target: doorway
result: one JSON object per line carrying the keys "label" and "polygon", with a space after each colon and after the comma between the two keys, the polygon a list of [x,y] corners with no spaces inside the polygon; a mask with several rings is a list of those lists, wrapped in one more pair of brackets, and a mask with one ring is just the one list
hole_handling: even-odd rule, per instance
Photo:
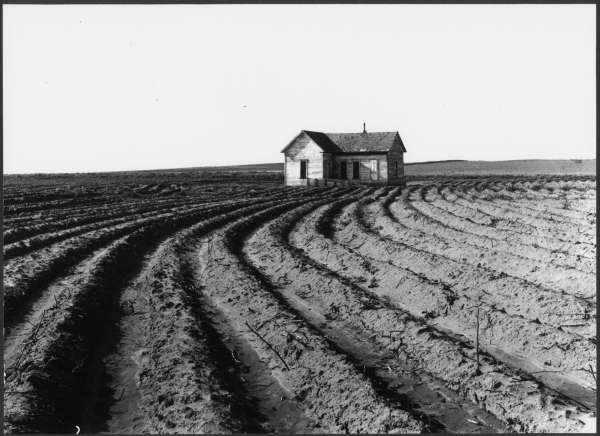
{"label": "doorway", "polygon": [[360,177],[359,161],[353,161],[352,164],[353,179],[359,179]]}
{"label": "doorway", "polygon": [[306,179],[307,177],[307,171],[308,161],[306,160],[301,160],[300,163],[300,179]]}
{"label": "doorway", "polygon": [[344,160],[343,162],[340,162],[340,178],[343,179],[347,179],[347,164]]}

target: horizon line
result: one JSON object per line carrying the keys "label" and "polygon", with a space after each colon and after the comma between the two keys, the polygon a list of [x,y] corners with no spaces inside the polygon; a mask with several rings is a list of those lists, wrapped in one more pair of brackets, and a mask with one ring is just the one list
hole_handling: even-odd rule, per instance
{"label": "horizon line", "polygon": [[[137,169],[85,171],[59,172],[3,173],[3,176],[24,176],[41,175],[102,174],[138,172],[169,171],[203,169],[212,169],[238,167],[243,167],[267,165],[283,165],[283,162],[269,162],[265,163],[254,163],[198,166],[142,169]],[[431,161],[408,162],[404,162],[404,165],[429,164],[451,162],[509,162],[546,161],[571,161],[575,160],[588,161],[596,160],[596,158],[564,158],[560,159],[550,158],[530,158],[528,159],[515,159],[493,160],[483,160],[451,159]]]}

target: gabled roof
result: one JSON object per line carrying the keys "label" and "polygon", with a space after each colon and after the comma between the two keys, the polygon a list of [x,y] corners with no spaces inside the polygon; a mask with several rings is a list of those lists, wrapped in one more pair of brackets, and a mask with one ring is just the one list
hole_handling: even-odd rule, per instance
{"label": "gabled roof", "polygon": [[369,132],[365,133],[328,133],[327,135],[337,146],[341,153],[372,152],[387,152],[391,149],[398,134],[397,132]]}
{"label": "gabled roof", "polygon": [[[327,153],[362,153],[366,152],[385,153],[391,149],[395,142],[396,138],[399,141],[402,151],[407,152],[398,133],[399,132],[374,132],[352,133],[326,133],[302,130],[300,134],[304,133],[308,136]],[[297,137],[281,151],[285,152],[288,147],[292,145]]]}
{"label": "gabled roof", "polygon": [[327,134],[320,132],[309,131],[303,130],[303,132],[307,134],[314,142],[322,148],[324,152],[329,153],[339,153],[340,151],[336,144],[333,142]]}

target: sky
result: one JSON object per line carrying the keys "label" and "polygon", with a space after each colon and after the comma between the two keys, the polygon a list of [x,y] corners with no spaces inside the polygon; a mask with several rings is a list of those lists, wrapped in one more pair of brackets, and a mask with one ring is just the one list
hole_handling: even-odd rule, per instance
{"label": "sky", "polygon": [[3,5],[3,173],[111,171],[282,162],[281,150],[303,129],[330,132],[360,132],[365,121],[368,131],[398,131],[407,149],[405,162],[454,159],[481,160],[596,158],[595,5]]}

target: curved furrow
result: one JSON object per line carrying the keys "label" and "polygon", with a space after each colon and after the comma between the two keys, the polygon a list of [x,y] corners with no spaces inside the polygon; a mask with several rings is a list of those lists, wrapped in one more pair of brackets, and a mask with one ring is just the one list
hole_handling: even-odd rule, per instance
{"label": "curved furrow", "polygon": [[555,240],[565,244],[584,245],[595,245],[590,233],[572,232],[574,226],[562,227],[556,223],[551,223],[545,220],[539,220],[535,222],[530,222],[522,214],[512,213],[508,210],[500,208],[494,209],[460,197],[455,194],[449,194],[446,186],[442,185],[439,190],[436,186],[430,187],[428,194],[429,198],[433,198],[437,206],[457,216],[480,225],[493,227],[499,231],[534,237],[539,240]]}
{"label": "curved furrow", "polygon": [[[202,299],[202,291],[193,274],[195,240],[237,219],[272,206],[276,201],[243,208],[223,215],[217,215],[195,224],[162,243],[157,250],[147,255],[142,270],[122,291],[120,301],[119,340],[105,358],[107,376],[112,393],[112,402],[107,410],[106,430],[115,433],[200,433],[263,432],[269,429],[270,419],[265,417],[266,423],[260,421],[255,398],[250,398],[245,388],[247,375],[234,350],[228,348],[233,331],[219,332],[211,323],[214,314],[209,301]],[[263,376],[261,383],[268,379]]]}
{"label": "curved furrow", "polygon": [[359,205],[352,205],[339,219],[344,223],[335,234],[335,238],[367,259],[369,263],[379,262],[370,275],[372,281],[364,285],[375,288],[374,293],[381,287],[394,290],[400,295],[406,309],[415,315],[422,316],[457,334],[463,332],[472,340],[473,322],[478,305],[486,323],[486,340],[506,356],[524,357],[534,362],[540,369],[558,371],[592,387],[594,382],[588,373],[581,370],[594,363],[595,347],[592,328],[588,328],[590,339],[577,334],[564,332],[555,326],[540,323],[531,309],[529,301],[512,298],[513,292],[496,283],[498,275],[490,272],[487,276],[464,265],[453,264],[451,260],[411,246],[381,238],[366,226],[357,215]]}
{"label": "curved furrow", "polygon": [[[571,208],[573,202],[579,201],[577,196],[573,196],[573,190],[565,187],[557,191],[557,194],[551,193],[544,195],[529,196],[534,191],[519,191],[513,186],[500,185],[502,189],[492,192],[482,193],[467,189],[463,190],[463,193],[467,193],[470,198],[484,200],[490,202],[502,202],[507,209],[512,210],[517,214],[522,214],[528,216],[538,216],[542,213],[551,218],[553,222],[576,223],[587,223],[591,213],[578,211]],[[592,199],[595,198],[595,191],[591,191]]]}
{"label": "curved furrow", "polygon": [[[515,208],[502,207],[492,201],[484,199],[485,197],[479,198],[464,191],[450,188],[446,186],[440,192],[443,198],[450,203],[454,203],[462,207],[472,209],[488,218],[482,222],[492,224],[499,228],[515,229],[515,232],[530,234],[534,233],[543,234],[571,244],[578,243],[594,245],[596,228],[586,222],[580,223],[570,222],[566,223],[558,222],[552,217],[531,216],[515,210]],[[500,224],[508,221],[508,225]]]}
{"label": "curved furrow", "polygon": [[[225,213],[240,207],[235,204],[206,208],[202,206],[189,208],[185,213],[180,211],[159,214],[141,219],[137,219],[114,226],[104,228],[58,242],[21,257],[13,258],[4,264],[5,322],[7,329],[28,310],[30,305],[43,289],[45,284],[61,275],[68,274],[70,269],[74,265],[86,258],[91,259],[110,242],[136,229],[171,216],[178,216],[183,217],[200,213],[205,215],[219,213]],[[246,205],[265,202],[265,200],[250,200]],[[299,193],[301,198],[304,193]]]}
{"label": "curved furrow", "polygon": [[[583,198],[570,203],[570,208],[565,208],[564,195],[565,191],[561,190],[564,194],[543,195],[538,191],[532,190],[530,185],[522,185],[514,191],[510,191],[504,194],[510,197],[510,201],[527,210],[549,212],[562,217],[571,218],[578,220],[584,219],[591,214],[595,214],[595,187],[589,189],[593,195],[588,199]],[[523,193],[520,196],[517,192]]]}
{"label": "curved furrow", "polygon": [[[367,235],[360,229],[351,229],[356,209],[354,204],[340,217],[335,241],[313,235],[323,228],[321,221],[329,221],[341,211],[342,205],[335,205],[312,214],[297,227],[291,236],[293,244],[338,273],[398,303],[416,316],[425,317],[429,323],[436,323],[449,330],[471,336],[476,302],[473,297],[481,298],[482,316],[486,322],[485,341],[496,348],[501,347],[518,348],[521,341],[524,346],[519,349],[521,355],[531,354],[545,363],[540,365],[528,365],[531,371],[540,370],[543,378],[548,379],[545,373],[552,372],[564,373],[564,365],[587,368],[586,364],[593,363],[595,350],[595,327],[590,329],[587,342],[579,333],[566,334],[555,326],[543,325],[543,321],[554,321],[552,312],[545,313],[529,303],[534,296],[521,300],[521,304],[506,305],[506,301],[516,301],[512,291],[505,289],[506,284],[497,283],[495,287],[488,286],[496,281],[503,282],[503,278],[489,280],[483,273],[478,287],[478,275],[468,277],[468,267],[448,268],[441,264],[432,265],[425,254],[423,259],[408,254],[413,249],[409,246],[395,247],[374,234]],[[570,391],[580,391],[578,396],[589,399],[594,394],[576,386],[574,382],[561,377],[558,381],[550,380],[553,386],[566,387],[565,393],[571,395]],[[572,349],[567,353],[551,346],[556,343],[560,347],[569,348],[583,339],[579,352]],[[573,362],[571,354],[577,354],[579,359],[588,354],[588,362]],[[587,372],[583,372],[587,377],[592,387],[594,382]],[[594,308],[587,308],[588,317],[595,317],[590,312]],[[520,342],[515,340],[515,335],[522,335]],[[339,234],[345,243],[338,243]],[[531,340],[537,336],[544,340]],[[555,307],[562,310],[563,306],[559,304]],[[550,344],[550,350],[544,350]]]}
{"label": "curved furrow", "polygon": [[269,282],[263,280],[257,272],[246,264],[240,254],[242,237],[266,219],[270,219],[304,203],[299,201],[294,204],[277,206],[253,215],[198,241],[197,246],[200,253],[196,276],[204,294],[252,346],[260,358],[270,369],[272,375],[286,392],[285,401],[293,400],[312,423],[312,427],[322,432],[414,432],[426,429],[413,415],[403,410],[400,397],[382,397],[374,388],[360,369],[343,354],[324,339],[311,323],[299,317],[295,309],[276,293]]}
{"label": "curved furrow", "polygon": [[[570,317],[563,317],[561,313],[580,314],[582,319],[589,318],[594,306],[592,301],[577,295],[586,284],[590,290],[585,295],[593,295],[593,281],[595,274],[580,271],[529,258],[473,243],[470,235],[463,235],[458,232],[449,232],[445,229],[424,220],[412,210],[393,203],[396,197],[390,196],[385,202],[372,204],[374,210],[369,215],[372,222],[371,226],[382,236],[418,249],[436,254],[453,262],[451,270],[459,269],[471,272],[471,276],[461,274],[464,280],[468,278],[473,284],[495,280],[494,287],[499,287],[507,295],[514,293],[526,301],[536,300],[536,306],[527,310],[531,318],[562,327]],[[564,286],[575,294],[566,294]],[[589,265],[590,269],[595,271],[595,266]]]}
{"label": "curved furrow", "polygon": [[[134,187],[133,192],[122,192],[113,188],[108,187],[107,192],[94,194],[83,196],[74,191],[70,191],[68,186],[61,195],[66,198],[51,201],[26,199],[18,204],[10,205],[4,207],[4,212],[7,216],[25,213],[50,210],[60,210],[78,208],[85,208],[92,207],[96,204],[112,203],[117,204],[132,202],[132,198],[124,197],[120,197],[121,194],[132,194],[139,198],[133,201],[147,201],[143,196],[145,193],[140,191],[136,192]],[[240,194],[242,195],[248,191],[248,186],[236,186],[230,194]],[[202,187],[200,194],[210,191],[211,187]],[[169,198],[163,199],[154,197],[153,200],[165,201],[169,201]],[[223,192],[217,191],[217,197],[223,198]],[[259,189],[269,189],[260,186]],[[150,194],[157,194],[154,192],[147,192]],[[206,195],[201,196],[206,197]]]}
{"label": "curved furrow", "polygon": [[[508,193],[503,193],[499,196],[491,196],[487,198],[488,201],[492,201],[499,206],[503,207],[512,208],[522,211],[521,213],[536,217],[540,216],[545,217],[549,220],[553,220],[567,225],[570,223],[584,223],[590,226],[594,226],[596,221],[596,216],[595,212],[565,215],[568,212],[573,212],[573,209],[563,209],[565,214],[558,214],[557,209],[550,206],[550,199],[534,199],[534,200],[512,196]],[[487,199],[484,196],[482,199]],[[537,207],[532,206],[537,204]]]}
{"label": "curved furrow", "polygon": [[483,235],[496,240],[517,241],[522,244],[533,247],[537,250],[545,250],[548,252],[558,251],[564,253],[569,253],[590,259],[595,258],[595,245],[575,245],[545,237],[538,234],[532,234],[520,233],[501,228],[495,227],[492,221],[484,222],[476,220],[473,214],[465,214],[463,209],[460,213],[457,209],[447,202],[438,198],[433,198],[423,191],[426,187],[422,187],[419,193],[421,198],[416,200],[412,200],[413,206],[424,213],[444,221],[450,226],[479,235]]}
{"label": "curved furrow", "polygon": [[400,224],[415,229],[439,236],[449,243],[459,243],[472,246],[490,253],[494,255],[505,256],[516,258],[525,265],[531,265],[531,272],[539,271],[539,267],[536,268],[535,262],[575,271],[595,275],[596,270],[595,261],[564,253],[552,252],[550,257],[545,251],[540,251],[519,243],[492,239],[488,237],[459,230],[438,219],[426,215],[414,207],[408,199],[417,187],[409,187],[397,201],[386,203],[384,212],[389,211],[389,217]]}
{"label": "curved furrow", "polygon": [[[58,242],[106,228],[113,227],[122,224],[162,214],[185,213],[187,206],[171,208],[151,210],[147,212],[133,213],[117,218],[97,221],[92,223],[79,226],[65,226],[67,229],[45,233],[4,245],[4,259],[9,260],[18,256],[22,256]],[[208,207],[202,205],[192,204],[189,208]]]}
{"label": "curved furrow", "polygon": [[[140,271],[146,255],[172,234],[205,218],[203,230],[269,207],[272,203],[263,203],[227,212],[223,210],[213,219],[201,213],[171,216],[151,223],[113,242],[75,274],[50,284],[22,323],[13,329],[6,340],[5,357],[6,362],[5,421],[7,431],[68,432],[78,423],[93,431],[102,430],[106,425],[106,393],[101,391],[106,384],[105,375],[99,362],[119,335],[112,329],[118,320],[117,304],[120,291],[126,286],[128,279]],[[193,350],[200,350],[202,343],[175,342],[167,346],[160,336],[152,335],[157,352],[148,356],[143,354],[132,356],[147,365],[137,382],[142,384],[146,381],[152,385],[142,397],[142,403],[151,410],[147,429],[164,432],[174,428],[180,431],[203,432],[231,432],[241,429],[226,407],[219,403],[219,391],[206,396],[202,384],[215,371],[202,369],[196,370],[190,356]],[[175,303],[167,299],[170,290],[154,282],[166,276],[164,271],[154,269],[155,274],[149,303],[157,313],[150,314],[154,327],[162,326],[181,327],[183,334],[193,337],[194,332],[189,330],[193,324],[184,313],[181,326],[170,317],[159,319],[163,314],[161,309],[170,309]],[[160,387],[159,391],[188,392],[190,397],[172,407],[172,397],[165,394],[155,397],[157,386],[169,379],[171,384]],[[191,374],[171,381],[173,364],[177,364],[177,369]],[[184,416],[192,422],[192,428],[178,427],[177,418]],[[194,423],[194,417],[210,417],[209,423],[202,419]],[[190,421],[185,421],[181,425],[190,425]]]}
{"label": "curved furrow", "polygon": [[213,203],[220,202],[224,200],[243,199],[248,197],[249,195],[254,197],[263,196],[267,197],[273,194],[297,191],[297,188],[281,187],[276,187],[252,189],[251,186],[239,186],[231,192],[222,192],[218,189],[214,195],[209,195],[205,189],[200,192],[195,192],[190,194],[182,195],[176,199],[170,198],[158,198],[154,197],[142,198],[122,198],[116,201],[114,197],[109,200],[102,203],[84,206],[77,206],[70,208],[52,209],[47,211],[42,209],[24,217],[5,217],[6,228],[10,228],[15,224],[22,226],[28,221],[51,220],[80,217],[85,217],[103,210],[116,208],[125,209],[142,209],[146,207],[155,207],[179,202],[196,203]]}
{"label": "curved furrow", "polygon": [[[471,345],[442,331],[429,326],[423,321],[379,298],[373,293],[359,287],[306,256],[286,243],[286,236],[295,221],[320,204],[316,203],[288,213],[262,227],[248,240],[243,251],[254,267],[277,286],[276,290],[282,294],[287,301],[296,301],[297,308],[302,301],[308,309],[303,312],[317,314],[328,321],[328,329],[338,324],[340,331],[362,331],[373,332],[370,342],[396,352],[400,351],[405,366],[418,367],[420,371],[442,381],[449,387],[463,394],[510,425],[513,429],[524,431],[536,431],[579,428],[584,423],[576,419],[570,419],[575,415],[589,418],[589,414],[572,405],[559,404],[561,395],[531,380],[526,375],[503,365],[488,355],[480,356],[480,373],[476,372],[475,354]],[[401,344],[391,343],[390,332],[400,332]],[[569,418],[565,418],[565,408],[569,410]]]}
{"label": "curved furrow", "polygon": [[135,220],[161,213],[185,213],[186,209],[193,207],[216,208],[228,205],[236,205],[247,204],[258,201],[270,201],[285,197],[285,193],[281,193],[268,197],[257,197],[252,199],[238,200],[227,200],[219,202],[212,202],[192,201],[181,204],[170,205],[167,207],[161,206],[145,210],[141,209],[127,213],[118,214],[117,218],[103,220],[100,215],[91,223],[78,226],[74,223],[61,225],[66,230],[49,229],[56,231],[49,233],[45,233],[5,245],[4,252],[4,256],[5,260],[31,252],[44,247],[50,244],[99,229],[106,227],[112,226],[132,220],[132,216]]}
{"label": "curved furrow", "polygon": [[253,190],[247,187],[244,189],[239,189],[231,193],[221,192],[214,195],[207,195],[205,192],[182,195],[176,198],[158,198],[154,197],[142,198],[125,198],[118,200],[109,201],[99,204],[45,211],[41,210],[23,217],[6,217],[5,222],[5,228],[10,229],[18,225],[22,228],[28,221],[33,222],[32,226],[39,225],[39,221],[49,224],[62,219],[86,218],[100,212],[109,212],[114,209],[119,210],[138,210],[142,211],[146,208],[157,208],[160,206],[167,206],[170,204],[185,203],[216,203],[226,200],[241,199],[246,198],[249,194],[255,197],[262,196],[267,196],[288,191],[287,187],[279,187],[266,189]]}
{"label": "curved furrow", "polygon": [[129,205],[125,208],[119,207],[94,208],[90,211],[83,214],[70,214],[65,218],[56,220],[56,215],[52,216],[52,221],[47,220],[33,225],[19,225],[4,231],[4,241],[5,245],[46,233],[51,232],[55,232],[82,226],[125,217],[163,210],[172,209],[189,205],[197,205],[202,204],[209,205],[213,202],[205,202],[198,199],[181,199],[181,201],[171,201],[167,203],[156,204],[150,203],[144,206],[138,205]]}
{"label": "curved furrow", "polygon": [[[593,259],[574,255],[563,250],[547,250],[535,245],[538,244],[522,243],[518,238],[496,239],[485,233],[485,228],[481,227],[474,229],[468,225],[468,222],[459,222],[447,219],[447,217],[440,214],[436,214],[434,210],[426,208],[429,205],[424,202],[415,202],[409,198],[421,188],[417,186],[409,188],[407,195],[402,197],[402,207],[407,208],[413,211],[429,223],[442,229],[446,229],[446,233],[462,234],[468,236],[471,242],[497,251],[501,251],[509,253],[517,253],[521,256],[544,261],[549,261],[558,266],[563,266],[578,270],[578,265],[583,263],[585,266],[581,272],[590,272],[590,266],[594,265]],[[396,205],[391,205],[391,211],[395,211],[394,206]]]}
{"label": "curved furrow", "polygon": [[[548,225],[548,221],[562,229],[568,230],[568,226],[574,224],[586,227],[593,228],[594,223],[590,223],[588,214],[577,217],[559,214],[547,209],[537,208],[532,208],[527,202],[518,202],[518,197],[514,196],[515,188],[508,186],[496,193],[484,194],[471,190],[467,187],[457,185],[453,185],[449,192],[464,200],[461,204],[468,205],[474,202],[476,206],[492,208],[493,211],[502,210],[512,214],[516,218],[526,219],[534,223],[539,223],[543,225]],[[539,203],[544,203],[546,200],[539,199]]]}

